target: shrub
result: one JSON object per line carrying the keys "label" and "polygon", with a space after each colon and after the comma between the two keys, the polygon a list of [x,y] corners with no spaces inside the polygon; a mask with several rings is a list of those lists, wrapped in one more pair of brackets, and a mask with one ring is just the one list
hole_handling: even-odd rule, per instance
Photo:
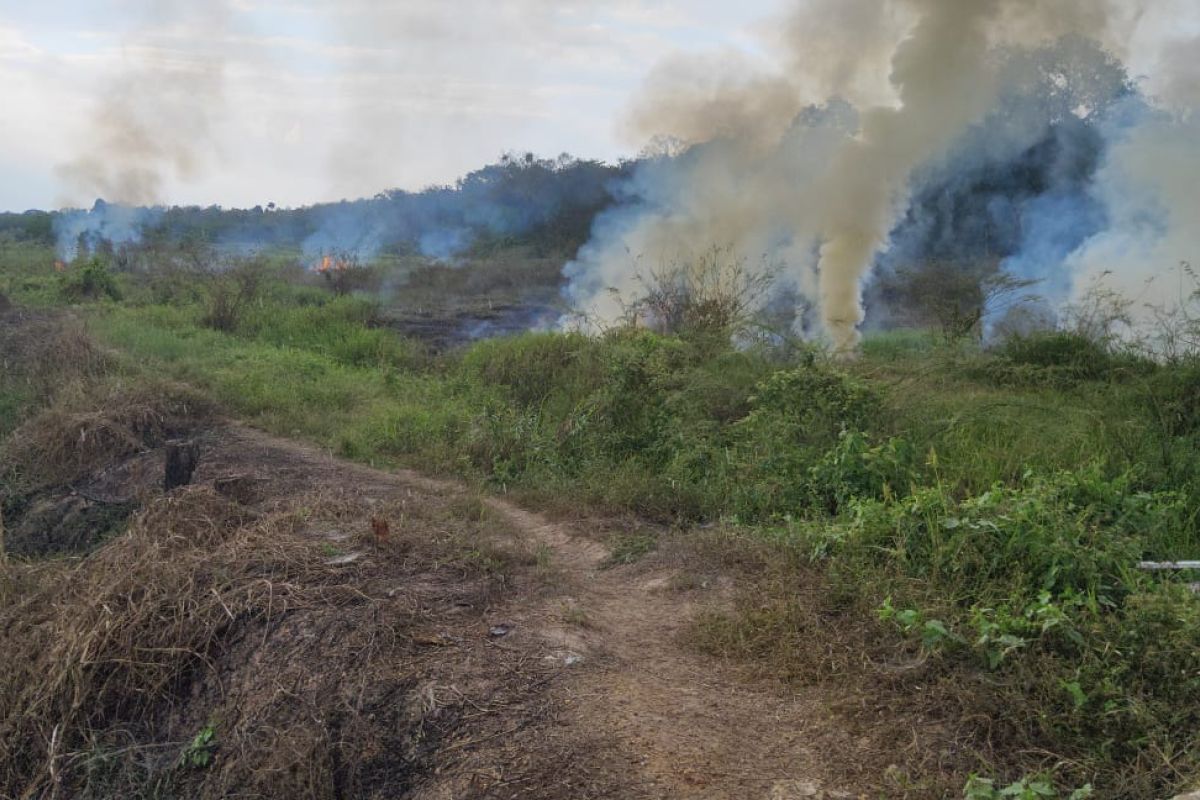
{"label": "shrub", "polygon": [[247,308],[260,297],[263,277],[261,263],[254,261],[245,261],[208,276],[208,284],[206,306],[200,322],[205,326],[223,332],[232,332],[237,329]]}
{"label": "shrub", "polygon": [[1063,331],[1055,331],[1023,336],[1013,336],[1004,343],[999,352],[1004,357],[1014,363],[1046,368],[1059,367],[1068,369],[1082,377],[1095,378],[1102,374],[1112,359],[1109,349],[1102,343],[1078,333]]}
{"label": "shrub", "polygon": [[579,333],[529,333],[513,337],[477,342],[464,354],[460,367],[461,371],[468,379],[503,388],[512,401],[523,407],[541,407],[555,394],[561,395],[564,402],[574,404],[600,387],[604,375],[601,356],[602,342]]}
{"label": "shrub", "polygon": [[895,503],[863,502],[856,511],[853,536],[865,555],[874,554],[903,573],[949,589],[965,606],[1001,604],[1018,616],[1045,591],[1056,599],[1066,596],[1087,598],[1099,607],[1115,607],[1132,588],[1130,574],[1139,559],[1174,541],[1183,522],[1181,505],[1175,495],[1137,493],[1130,475],[1107,481],[1094,469],[1042,478],[1031,476],[1018,488],[998,486],[978,496],[957,501],[940,486],[919,489],[910,497]]}
{"label": "shrub", "polygon": [[[830,453],[840,446],[853,449],[866,441],[852,436],[868,430],[877,419],[882,409],[880,398],[860,381],[840,371],[813,362],[799,368],[775,372],[759,384],[750,400],[752,411],[734,426],[733,434],[739,475],[733,509],[743,519],[809,511],[817,501],[826,510],[862,487],[847,487],[846,492],[829,485],[840,468],[849,466],[845,459]],[[862,466],[866,448],[856,456]]]}
{"label": "shrub", "polygon": [[1000,385],[1064,387],[1078,382],[1111,379],[1123,379],[1131,375],[1148,373],[1155,368],[1152,362],[1128,352],[1118,352],[1103,341],[1073,331],[1052,331],[1008,337],[994,352],[994,357],[970,370],[977,377],[983,377]]}
{"label": "shrub", "polygon": [[776,268],[770,265],[754,268],[727,248],[714,247],[698,256],[688,257],[648,271],[639,276],[640,294],[625,302],[625,315],[629,321],[643,324],[658,332],[711,340],[719,346],[751,328],[754,316],[773,282]]}
{"label": "shrub", "polygon": [[935,260],[900,269],[882,279],[880,289],[883,294],[894,298],[894,307],[904,309],[907,324],[935,326],[945,341],[953,343],[980,336],[984,318],[1018,307],[1032,299],[1027,290],[1037,282],[1014,277],[1003,272],[999,261],[994,258],[971,262]]}
{"label": "shrub", "polygon": [[[1179,774],[1197,768],[1191,753],[1200,738],[1200,623],[1200,605],[1181,583],[1138,572],[1137,561],[1194,549],[1196,541],[1184,538],[1186,507],[1174,493],[1137,493],[1130,475],[1107,480],[1095,469],[1043,477],[1029,476],[1020,487],[999,486],[977,497],[957,499],[940,486],[919,489],[903,501],[859,501],[852,521],[827,533],[820,553],[833,553],[842,578],[868,594],[893,592],[881,614],[943,659],[946,669],[991,671],[992,676],[974,689],[983,693],[974,701],[1006,709],[995,736],[1005,736],[1031,751],[1055,753],[1062,779],[1077,784],[1093,778],[1113,796],[1162,796]],[[1147,758],[1147,752],[1168,753],[1164,759]]]}
{"label": "shrub", "polygon": [[859,431],[844,431],[837,445],[828,451],[809,469],[808,488],[814,506],[825,509],[832,517],[859,499],[883,499],[907,494],[917,479],[916,449],[903,438],[892,438],[881,444],[874,445],[870,436]]}
{"label": "shrub", "polygon": [[1190,436],[1200,432],[1200,357],[1166,365],[1147,376],[1143,386],[1142,396],[1164,437],[1171,438]]}
{"label": "shrub", "polygon": [[122,294],[115,278],[110,271],[107,263],[100,256],[94,256],[82,263],[77,262],[59,277],[59,293],[66,300],[70,302],[92,301],[106,298],[116,301],[122,300]]}

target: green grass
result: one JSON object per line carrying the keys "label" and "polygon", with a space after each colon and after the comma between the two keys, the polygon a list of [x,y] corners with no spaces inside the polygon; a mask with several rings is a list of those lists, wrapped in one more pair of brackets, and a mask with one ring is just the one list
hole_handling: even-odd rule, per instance
{"label": "green grass", "polygon": [[236,415],[271,432],[308,439],[350,457],[369,460],[401,456],[423,456],[430,467],[445,470],[455,459],[446,449],[468,425],[468,410],[444,380],[422,374],[347,364],[345,351],[334,348],[309,349],[270,342],[284,339],[278,330],[267,340],[247,339],[202,328],[192,322],[185,310],[154,308],[117,308],[93,319],[96,333],[149,368],[205,390]]}
{"label": "green grass", "polygon": [[43,245],[22,242],[0,241],[0,251],[3,261],[0,271],[0,291],[14,302],[33,307],[44,307],[62,302],[58,291],[59,277],[54,270],[54,251]]}

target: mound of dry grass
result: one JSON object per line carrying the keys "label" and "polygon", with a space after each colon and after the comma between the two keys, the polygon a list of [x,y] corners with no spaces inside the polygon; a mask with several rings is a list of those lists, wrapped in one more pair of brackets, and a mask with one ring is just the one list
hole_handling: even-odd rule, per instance
{"label": "mound of dry grass", "polygon": [[128,383],[111,381],[78,383],[62,392],[55,402],[22,424],[0,447],[0,473],[11,485],[27,491],[53,486],[64,486],[143,450],[163,443],[167,438],[194,432],[211,419],[214,412],[212,403],[188,387],[167,383]]}
{"label": "mound of dry grass", "polygon": [[[502,671],[492,679],[457,671],[455,695],[427,677],[434,666],[459,665],[463,626],[478,626],[477,617],[461,617],[464,608],[484,609],[503,583],[504,556],[482,551],[471,530],[482,535],[487,523],[461,523],[452,531],[443,516],[343,495],[310,495],[270,513],[252,511],[201,485],[160,497],[135,517],[128,531],[81,560],[0,565],[0,797],[338,797],[397,796],[432,771],[428,764],[447,741],[499,691],[520,697],[519,681],[546,683],[540,672]],[[369,537],[372,514],[399,521],[385,542]],[[495,707],[506,714],[520,705],[510,700]],[[347,549],[362,557],[348,563],[338,559]]]}
{"label": "mound of dry grass", "polygon": [[81,321],[69,314],[18,310],[5,311],[0,305],[0,362],[5,382],[20,382],[32,390],[39,400],[45,402],[54,396],[60,388],[77,380],[94,379],[103,375],[111,366],[111,359],[95,344]]}
{"label": "mound of dry grass", "polygon": [[222,631],[241,616],[263,616],[278,599],[281,609],[289,598],[292,579],[311,565],[302,548],[272,547],[274,525],[245,527],[245,513],[208,489],[196,488],[162,500],[139,516],[127,534],[78,564],[61,562],[32,567],[10,567],[9,583],[22,582],[26,589],[0,612],[0,643],[5,673],[0,696],[0,794],[23,796],[54,790],[75,767],[72,761],[97,746],[92,737],[115,721],[144,721],[149,710],[211,652]]}

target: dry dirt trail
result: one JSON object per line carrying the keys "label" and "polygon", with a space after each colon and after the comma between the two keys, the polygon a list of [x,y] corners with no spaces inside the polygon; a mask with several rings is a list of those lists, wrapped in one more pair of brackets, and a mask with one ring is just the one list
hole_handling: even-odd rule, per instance
{"label": "dry dirt trail", "polygon": [[[861,796],[858,787],[838,783],[835,776],[853,774],[837,762],[854,758],[857,741],[841,727],[828,699],[819,688],[796,690],[753,680],[736,666],[691,650],[679,640],[698,611],[709,605],[729,602],[730,580],[718,576],[706,586],[679,581],[680,565],[655,556],[636,564],[610,567],[606,533],[552,520],[493,496],[482,502],[548,561],[554,573],[554,592],[522,592],[489,612],[491,624],[512,629],[488,643],[495,647],[536,652],[539,659],[562,664],[561,677],[547,689],[556,708],[555,726],[544,735],[574,742],[589,742],[589,760],[599,772],[592,796],[624,798],[732,798],[739,800],[787,800],[804,797],[848,798]],[[237,440],[231,448],[246,455],[269,450],[278,466],[273,479],[307,481],[314,474],[334,475],[374,494],[396,489],[417,493],[429,501],[446,503],[468,491],[461,485],[406,470],[385,472],[337,460],[324,451],[237,426],[227,434]],[[417,793],[428,798],[472,796],[463,784],[452,780]]]}
{"label": "dry dirt trail", "polygon": [[[840,787],[826,788],[820,753],[806,746],[813,725],[828,722],[829,713],[810,697],[771,686],[756,685],[732,666],[689,650],[678,641],[697,611],[707,603],[722,603],[722,581],[706,591],[674,589],[676,570],[654,565],[605,568],[609,550],[591,538],[493,497],[488,504],[548,547],[567,575],[572,594],[545,607],[513,610],[535,636],[541,637],[566,658],[579,657],[583,667],[562,697],[573,723],[602,733],[617,745],[611,756],[611,766],[628,770],[645,796],[657,798],[742,798],[855,797]],[[564,621],[564,608],[574,609],[583,626]]]}

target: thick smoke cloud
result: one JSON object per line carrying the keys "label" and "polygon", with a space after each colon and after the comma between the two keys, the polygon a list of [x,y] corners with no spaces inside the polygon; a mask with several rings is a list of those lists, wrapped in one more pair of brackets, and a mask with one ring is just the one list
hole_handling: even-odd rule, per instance
{"label": "thick smoke cloud", "polygon": [[1110,217],[1108,226],[1085,242],[1067,258],[1067,267],[1077,280],[1076,293],[1098,281],[1136,302],[1131,310],[1135,319],[1149,317],[1152,308],[1169,308],[1180,303],[1194,287],[1179,284],[1179,264],[1196,264],[1200,254],[1200,158],[1196,152],[1200,137],[1200,119],[1133,106],[1114,124],[1113,143],[1097,176],[1096,191]]}
{"label": "thick smoke cloud", "polygon": [[[593,239],[566,269],[569,297],[594,318],[610,319],[621,310],[611,291],[634,291],[640,265],[680,259],[715,246],[731,246],[736,258],[764,259],[782,268],[781,287],[817,309],[824,334],[839,351],[853,351],[867,312],[862,291],[871,273],[931,258],[962,259],[996,257],[1016,276],[1041,280],[1040,290],[1059,302],[1069,300],[1103,241],[1131,242],[1117,230],[1151,216],[1162,241],[1171,242],[1178,212],[1166,215],[1154,204],[1181,203],[1144,155],[1151,147],[1196,162],[1178,117],[1152,124],[1154,112],[1138,100],[1117,57],[1126,57],[1142,11],[1132,4],[1019,0],[826,0],[801,4],[776,27],[782,67],[769,71],[730,57],[672,59],[652,75],[630,115],[631,126],[644,136],[674,136],[693,146],[683,157],[645,165],[627,186],[628,203],[598,220]],[[1178,103],[1189,95],[1189,40],[1161,48],[1157,63],[1172,74],[1161,79]],[[1143,235],[1136,237],[1139,257],[1160,257]],[[1138,214],[1122,206],[1140,195]],[[1131,194],[1130,182],[1146,189]],[[1172,133],[1151,134],[1160,125]]]}

